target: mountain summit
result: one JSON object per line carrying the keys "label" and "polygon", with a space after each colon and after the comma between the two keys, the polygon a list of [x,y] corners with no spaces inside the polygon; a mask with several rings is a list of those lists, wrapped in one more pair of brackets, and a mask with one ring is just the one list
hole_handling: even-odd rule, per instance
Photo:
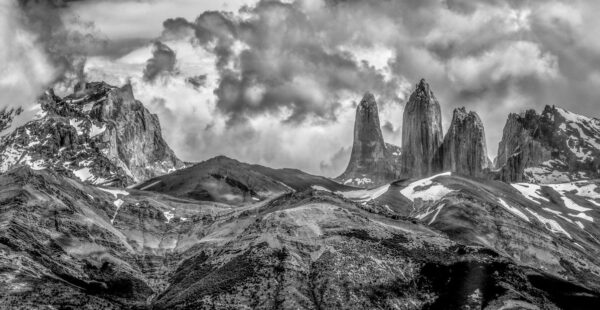
{"label": "mountain summit", "polygon": [[63,98],[56,96],[52,90],[48,90],[39,100],[42,111],[37,118],[20,127],[0,140],[0,173],[19,165],[27,165],[36,170],[50,168],[69,176],[74,176],[83,181],[94,184],[123,186],[131,184],[175,170],[184,166],[183,162],[178,159],[163,139],[158,117],[147,110],[140,101],[135,100],[131,86],[115,87],[102,82],[95,82],[76,85],[74,93]]}
{"label": "mountain summit", "polygon": [[398,151],[389,149],[383,139],[380,124],[378,108],[375,98],[372,93],[366,93],[357,107],[354,129],[354,139],[350,161],[344,173],[336,179],[346,184],[357,186],[373,186],[392,181],[396,176],[393,158],[394,154],[398,155]]}
{"label": "mountain summit", "polygon": [[436,157],[443,141],[442,119],[440,105],[430,88],[430,86],[423,78],[417,85],[415,90],[411,95],[408,102],[405,107],[403,118],[402,135],[402,173],[408,176],[418,177],[427,176],[441,169],[439,161]]}
{"label": "mountain summit", "polygon": [[538,114],[533,109],[520,114],[510,114],[503,131],[503,136],[498,148],[497,167],[500,179],[509,182],[555,183],[597,178],[600,176],[600,120],[579,115],[557,107],[546,106],[542,113]]}
{"label": "mountain summit", "polygon": [[443,162],[443,170],[454,172],[463,175],[480,177],[484,175],[484,171],[490,164],[487,152],[485,133],[484,127],[478,114],[471,111],[467,113],[465,107],[455,109],[453,113],[453,118],[448,131],[445,136],[441,151],[441,158]]}

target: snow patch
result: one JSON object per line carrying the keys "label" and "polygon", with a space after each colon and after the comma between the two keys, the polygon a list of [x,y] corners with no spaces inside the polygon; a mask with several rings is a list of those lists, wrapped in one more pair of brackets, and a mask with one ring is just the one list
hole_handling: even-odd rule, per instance
{"label": "snow patch", "polygon": [[90,137],[94,137],[98,135],[103,133],[106,129],[106,126],[104,125],[101,126],[103,127],[98,127],[93,124],[92,124],[89,135]]}
{"label": "snow patch", "polygon": [[569,216],[574,217],[581,218],[590,222],[594,222],[594,219],[591,217],[582,212],[581,213],[575,214],[568,214]]}
{"label": "snow patch", "polygon": [[86,181],[94,177],[93,176],[91,173],[89,168],[81,168],[83,169],[75,170],[73,172],[77,178],[78,178],[82,181]]}
{"label": "snow patch", "polygon": [[371,179],[369,178],[363,177],[365,178],[360,178],[348,179],[344,181],[344,185],[351,183],[358,185],[365,185],[373,183]]}
{"label": "snow patch", "polygon": [[500,198],[498,198],[499,201],[502,207],[503,207],[513,214],[528,222],[530,222],[529,218],[522,212],[518,209],[514,207],[509,205],[506,201]]}
{"label": "snow patch", "polygon": [[113,189],[97,187],[97,189],[107,192],[114,195],[115,198],[118,198],[118,195],[121,195],[126,196],[130,194],[127,191],[119,189]]}
{"label": "snow patch", "polygon": [[170,211],[163,211],[163,213],[166,219],[166,223],[169,223],[171,219],[175,218],[174,217],[174,214]]}
{"label": "snow patch", "polygon": [[317,185],[312,185],[311,188],[315,190],[324,191],[331,192],[330,190],[321,186]]}
{"label": "snow patch", "polygon": [[[425,201],[435,201],[439,200],[448,194],[454,192],[454,191],[432,180],[438,177],[443,176],[449,176],[450,172],[437,175],[425,179],[419,180],[410,184],[399,192],[406,197],[412,201],[416,199],[421,199]],[[422,187],[426,187],[425,189],[421,189]]]}
{"label": "snow patch", "polygon": [[542,201],[550,202],[548,199],[542,196],[538,193],[541,189],[541,186],[533,184],[523,183],[515,183],[510,185],[516,189],[524,196],[530,200],[538,204]]}
{"label": "snow patch", "polygon": [[441,205],[437,207],[437,210],[435,214],[430,221],[429,224],[430,225],[434,222],[442,209],[445,205],[446,204],[441,204]]}
{"label": "snow patch", "polygon": [[572,239],[571,235],[565,230],[563,229],[557,221],[550,219],[548,219],[540,215],[535,212],[528,209],[525,209],[539,220],[547,229],[553,233],[558,234],[563,234],[569,238]]}
{"label": "snow patch", "polygon": [[590,211],[592,209],[582,207],[577,204],[572,200],[569,198],[565,196],[563,196],[561,197],[566,207],[572,210],[582,212]]}
{"label": "snow patch", "polygon": [[83,121],[79,120],[71,119],[69,121],[70,125],[76,129],[77,133],[77,135],[82,135],[83,133],[82,128],[81,130],[80,126]]}
{"label": "snow patch", "polygon": [[118,199],[113,202],[113,203],[116,207],[115,213],[113,215],[112,219],[110,220],[111,224],[113,224],[115,220],[119,210],[124,202],[123,200],[119,199]]}
{"label": "snow patch", "polygon": [[348,199],[364,202],[370,201],[376,199],[385,193],[389,190],[390,184],[388,184],[377,188],[368,190],[368,189],[359,190],[343,192],[335,192]]}

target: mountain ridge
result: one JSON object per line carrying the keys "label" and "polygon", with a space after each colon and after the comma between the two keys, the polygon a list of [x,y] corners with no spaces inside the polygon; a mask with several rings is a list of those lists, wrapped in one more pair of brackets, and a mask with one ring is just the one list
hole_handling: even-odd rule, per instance
{"label": "mountain ridge", "polygon": [[162,138],[158,117],[147,110],[140,101],[135,100],[131,86],[127,84],[120,88],[101,82],[94,82],[76,86],[73,93],[63,98],[57,97],[50,88],[40,99],[41,115],[0,139],[0,172],[4,172],[16,165],[25,164],[40,170],[49,167],[95,184],[110,184],[124,186],[183,167],[184,163],[178,159]]}

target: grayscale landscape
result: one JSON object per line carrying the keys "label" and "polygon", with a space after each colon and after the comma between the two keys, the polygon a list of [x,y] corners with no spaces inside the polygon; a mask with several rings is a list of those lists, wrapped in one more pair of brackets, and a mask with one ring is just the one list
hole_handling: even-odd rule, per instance
{"label": "grayscale landscape", "polygon": [[124,1],[7,0],[0,5],[0,126],[0,309],[600,309],[600,117],[600,47],[590,34],[600,30],[595,14],[600,6],[592,1],[424,1],[352,0]]}

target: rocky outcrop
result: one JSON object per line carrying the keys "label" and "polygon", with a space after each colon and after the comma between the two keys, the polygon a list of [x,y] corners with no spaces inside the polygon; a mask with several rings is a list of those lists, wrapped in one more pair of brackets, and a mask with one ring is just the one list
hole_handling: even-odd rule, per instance
{"label": "rocky outcrop", "polygon": [[440,106],[429,85],[423,78],[417,86],[415,90],[411,95],[408,102],[405,107],[403,118],[402,135],[402,149],[403,151],[401,168],[404,175],[415,177],[427,176],[441,170],[441,161],[438,156],[440,147],[443,142],[442,119]]}
{"label": "rocky outcrop", "polygon": [[467,176],[471,176],[480,177],[485,175],[484,170],[488,168],[489,162],[486,145],[485,132],[481,119],[475,112],[466,112],[465,107],[454,110],[452,122],[446,135],[440,152],[443,160],[443,170],[452,172]]}
{"label": "rocky outcrop", "polygon": [[123,186],[138,182],[173,171],[184,166],[183,162],[178,159],[163,139],[158,118],[144,107],[142,103],[135,99],[130,85],[119,88],[100,82],[77,85],[74,93],[63,98],[58,97],[50,89],[40,99],[40,106],[43,112],[35,119],[18,128],[13,132],[0,140],[0,173],[19,165],[28,165],[35,169],[44,169],[49,168],[90,183]]}
{"label": "rocky outcrop", "polygon": [[152,114],[138,101],[134,98],[131,85],[127,85],[109,92],[105,103],[90,112],[100,121],[107,124],[109,129],[107,133],[101,137],[107,145],[106,155],[119,166],[129,169],[135,181],[141,181],[167,173],[183,166],[181,162],[163,139],[159,120],[156,114]]}
{"label": "rocky outcrop", "polygon": [[557,107],[546,106],[542,114],[537,114],[533,109],[520,114],[510,114],[503,132],[503,137],[499,145],[496,165],[498,178],[504,181],[511,182],[556,183],[585,179],[596,178],[600,173],[600,120],[578,115]]}
{"label": "rocky outcrop", "polygon": [[378,107],[374,96],[370,93],[366,93],[357,107],[354,130],[354,138],[351,156],[349,163],[344,173],[337,178],[340,182],[349,185],[369,187],[379,185],[391,181],[396,177],[394,161],[392,158],[399,150],[389,150],[384,141],[380,125]]}

